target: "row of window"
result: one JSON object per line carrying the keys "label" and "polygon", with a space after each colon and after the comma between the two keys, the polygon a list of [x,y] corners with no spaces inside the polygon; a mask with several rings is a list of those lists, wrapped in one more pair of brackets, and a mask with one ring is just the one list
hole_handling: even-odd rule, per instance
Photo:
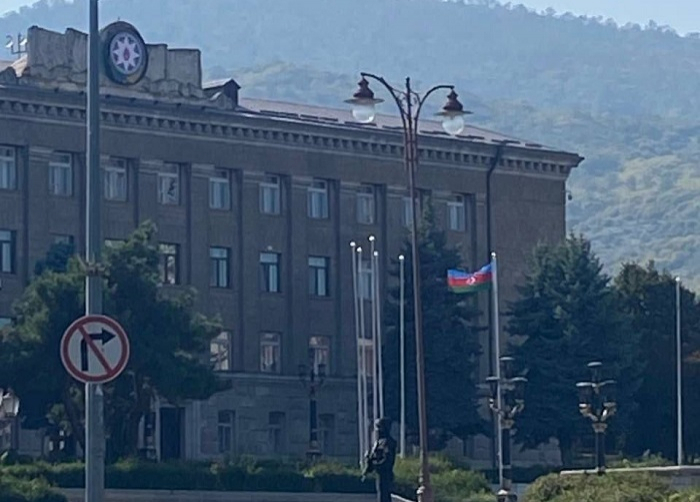
{"label": "row of window", "polygon": [[[53,196],[73,196],[73,156],[69,153],[52,153],[49,163],[49,191]],[[113,201],[126,201],[128,197],[127,159],[110,158],[103,167],[103,193],[105,199]],[[181,197],[181,165],[172,163],[166,163],[158,174],[157,193],[158,202],[163,205],[179,205]],[[282,212],[280,176],[267,174],[259,186],[259,209],[262,214],[277,215]],[[227,170],[217,170],[216,174],[209,178],[209,205],[211,209],[231,210],[231,173]],[[307,209],[308,217],[314,219],[327,219],[329,215],[329,190],[328,181],[317,179],[307,189]],[[374,224],[376,220],[376,191],[374,185],[364,185],[357,191],[356,210],[358,224]],[[16,152],[14,148],[0,146],[0,189],[14,190],[17,186],[17,169]],[[447,204],[447,226],[450,231],[465,231],[466,208],[464,195],[455,194]],[[411,197],[404,197],[402,219],[405,226],[412,225],[412,208]]]}

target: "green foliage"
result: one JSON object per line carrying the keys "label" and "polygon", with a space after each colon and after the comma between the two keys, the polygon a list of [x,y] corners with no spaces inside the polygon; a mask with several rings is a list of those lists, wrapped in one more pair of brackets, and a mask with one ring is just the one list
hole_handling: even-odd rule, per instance
{"label": "green foliage", "polygon": [[673,462],[659,455],[648,453],[650,452],[645,452],[641,457],[628,459],[628,458],[609,463],[609,468],[630,468],[651,467],[668,466],[675,465]]}
{"label": "green foliage", "polygon": [[652,475],[644,473],[636,474],[627,474],[609,473],[604,476],[590,475],[568,475],[562,476],[554,474],[540,478],[528,488],[523,501],[528,502],[665,502],[672,492],[667,483]]}
{"label": "green foliage", "polygon": [[46,481],[40,478],[28,479],[19,479],[6,475],[0,470],[0,502],[66,502],[66,498],[62,495],[51,489]]}
{"label": "green foliage", "polygon": [[[427,209],[419,235],[420,262],[421,270],[428,426],[431,434],[431,448],[440,449],[451,436],[464,437],[483,430],[477,411],[476,385],[474,381],[475,362],[481,350],[474,321],[477,312],[472,298],[453,294],[447,288],[446,279],[447,269],[462,267],[462,259],[458,250],[447,245],[445,234],[436,228],[432,211]],[[400,387],[399,284],[399,260],[394,260],[390,274],[396,282],[389,292],[389,298],[385,310],[386,331],[383,358],[387,416],[398,419],[400,406]],[[413,293],[412,250],[408,240],[401,249],[405,257],[405,304],[407,427],[409,436],[417,434],[418,424],[416,394],[416,368],[415,351]]]}

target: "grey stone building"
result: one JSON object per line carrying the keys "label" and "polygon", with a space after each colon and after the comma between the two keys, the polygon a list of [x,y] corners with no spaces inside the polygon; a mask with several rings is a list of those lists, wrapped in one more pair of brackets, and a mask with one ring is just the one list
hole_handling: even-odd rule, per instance
{"label": "grey stone building", "polygon": [[[103,238],[107,244],[124,238],[144,219],[156,222],[163,255],[161,272],[165,288],[196,287],[201,311],[222,316],[227,331],[212,345],[212,357],[221,376],[233,380],[232,390],[180,408],[156,402],[153,422],[145,428],[144,443],[152,446],[159,458],[209,458],[228,454],[303,455],[308,445],[308,399],[296,371],[312,348],[316,363],[327,363],[328,378],[319,393],[319,421],[324,452],[337,457],[357,455],[356,367],[350,242],[376,235],[383,271],[407,235],[408,203],[398,119],[379,116],[376,125],[359,125],[349,111],[245,98],[234,80],[203,84],[199,50],[173,50],[162,44],[140,46],[140,36],[126,25],[133,38],[105,40],[105,70],[102,79]],[[28,52],[16,61],[0,63],[0,324],[10,322],[12,304],[30,280],[34,264],[55,241],[71,241],[81,250],[85,240],[85,129],[86,35],[71,29],[62,34],[35,27],[28,30]],[[493,248],[499,252],[502,301],[512,299],[527,256],[536,242],[561,240],[565,232],[565,185],[568,175],[581,161],[580,156],[471,127],[455,138],[443,134],[438,123],[423,121],[418,185],[430,199],[451,243],[461,245],[467,269],[487,263],[486,174],[496,158],[491,191]],[[114,56],[126,46],[132,51],[131,61]],[[510,140],[497,158],[498,143]],[[479,375],[485,378],[489,367],[485,361]]]}

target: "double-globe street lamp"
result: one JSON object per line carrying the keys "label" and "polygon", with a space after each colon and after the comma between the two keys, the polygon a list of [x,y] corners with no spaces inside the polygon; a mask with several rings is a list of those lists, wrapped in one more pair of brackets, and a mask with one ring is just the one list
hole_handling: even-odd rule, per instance
{"label": "double-globe street lamp", "polygon": [[430,95],[441,89],[449,90],[446,103],[437,115],[441,117],[444,130],[451,135],[458,135],[464,129],[464,115],[467,114],[459,100],[453,85],[436,85],[422,95],[412,90],[410,77],[405,79],[405,88],[401,89],[392,86],[382,77],[362,72],[358,91],[346,102],[351,104],[354,118],[361,123],[372,123],[376,114],[376,105],[384,101],[375,97],[374,92],[370,89],[368,79],[378,82],[385,87],[397,105],[402,123],[404,146],[404,163],[408,181],[408,188],[412,201],[411,241],[412,253],[412,274],[414,297],[414,318],[416,345],[417,393],[419,426],[420,471],[419,486],[417,492],[418,502],[434,502],[428,465],[427,444],[428,439],[423,338],[420,269],[418,242],[418,226],[419,204],[418,193],[415,183],[415,173],[418,166],[418,154],[419,120],[423,106]]}
{"label": "double-globe street lamp", "polygon": [[20,400],[10,388],[6,393],[0,387],[0,421],[6,420],[10,421],[11,431],[10,450],[16,449],[17,443],[16,438],[18,433],[16,429],[17,427],[17,422],[16,420],[19,414]]}
{"label": "double-globe street lamp", "polygon": [[579,411],[584,416],[590,418],[595,435],[596,465],[597,475],[605,474],[605,435],[608,419],[615,414],[617,406],[615,399],[615,380],[602,380],[601,370],[602,362],[592,362],[587,365],[591,372],[591,380],[587,382],[580,382],[576,384],[579,391]]}
{"label": "double-globe street lamp", "polygon": [[315,364],[315,353],[314,349],[309,349],[309,365],[304,364],[300,364],[298,368],[300,380],[309,393],[309,444],[307,452],[308,459],[313,462],[321,456],[321,450],[318,438],[318,420],[316,390],[324,383],[326,375],[326,368],[325,364]]}
{"label": "double-globe street lamp", "polygon": [[497,495],[499,502],[513,502],[517,501],[517,496],[512,490],[511,432],[515,422],[515,418],[524,408],[524,392],[527,379],[519,375],[514,375],[514,357],[504,356],[500,358],[501,371],[500,376],[490,376],[486,380],[490,388],[491,394],[489,405],[499,421],[501,426],[500,457],[499,468],[500,488]]}

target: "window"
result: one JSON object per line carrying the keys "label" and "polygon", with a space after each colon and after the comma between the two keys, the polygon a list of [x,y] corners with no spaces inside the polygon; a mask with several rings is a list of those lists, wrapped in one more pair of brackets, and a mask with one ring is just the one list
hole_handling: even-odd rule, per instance
{"label": "window", "polygon": [[220,247],[210,247],[210,286],[220,288],[229,288],[229,249]]}
{"label": "window", "polygon": [[373,340],[365,338],[366,339],[360,339],[360,344],[362,345],[364,357],[364,373],[367,378],[371,380],[373,376],[373,369],[374,357],[373,353],[374,351],[373,346],[374,348]]}
{"label": "window", "polygon": [[231,370],[231,353],[230,349],[231,345],[230,333],[225,331],[221,333],[210,342],[210,361],[213,367],[214,371],[222,372]]}
{"label": "window", "polygon": [[285,449],[285,414],[282,412],[271,412],[269,415],[269,446],[272,453],[283,453]]}
{"label": "window", "polygon": [[74,237],[71,235],[64,235],[57,234],[53,235],[53,244],[71,245],[71,247],[74,243]]}
{"label": "window", "polygon": [[158,173],[158,203],[166,205],[179,205],[180,201],[180,168],[179,164],[165,163],[162,171]]}
{"label": "window", "polygon": [[403,206],[402,213],[402,224],[406,227],[411,227],[413,220],[413,206],[411,197],[403,197],[402,202]]}
{"label": "window", "polygon": [[334,452],[335,419],[334,414],[321,414],[319,417],[319,427],[318,434],[320,442],[321,452],[327,456],[332,456]]}
{"label": "window", "polygon": [[374,291],[373,285],[372,274],[372,270],[370,267],[370,261],[363,261],[360,263],[359,276],[359,287],[360,297],[364,300],[372,300]]}
{"label": "window", "polygon": [[280,272],[279,267],[280,255],[277,253],[265,252],[260,254],[261,278],[261,290],[267,292],[272,292],[276,293],[281,291],[280,282]]}
{"label": "window", "polygon": [[105,167],[103,176],[104,194],[105,199],[116,201],[127,201],[127,161],[123,159],[110,159],[108,163]]}
{"label": "window", "polygon": [[314,180],[312,184],[308,189],[308,217],[316,219],[323,219],[328,218],[328,185],[327,181],[321,180]]}
{"label": "window", "polygon": [[281,369],[280,361],[281,353],[281,338],[279,333],[262,333],[260,341],[261,363],[261,371],[265,373],[280,373]]}
{"label": "window", "polygon": [[218,412],[218,425],[217,429],[218,441],[218,452],[221,454],[229,454],[234,452],[235,448],[235,411],[229,410],[223,410]]}
{"label": "window", "polygon": [[5,273],[13,273],[14,271],[15,238],[15,231],[0,230],[0,272]]}
{"label": "window", "polygon": [[310,256],[308,259],[309,271],[309,294],[314,296],[325,297],[329,296],[329,279],[328,275],[329,263],[329,259],[325,257]]}
{"label": "window", "polygon": [[72,155],[68,153],[55,153],[51,155],[49,163],[49,190],[51,195],[63,196],[67,197],[72,196],[73,190],[73,168]]}
{"label": "window", "polygon": [[15,190],[17,186],[17,162],[16,149],[8,146],[0,146],[0,189],[11,190]]}
{"label": "window", "polygon": [[448,229],[452,231],[465,231],[465,198],[461,195],[454,195],[447,203],[447,207]]}
{"label": "window", "polygon": [[225,170],[218,171],[216,176],[210,178],[209,189],[209,204],[211,209],[229,210],[231,207],[231,195],[230,172]]}
{"label": "window", "polygon": [[330,358],[330,341],[328,337],[318,336],[312,336],[309,341],[309,348],[313,356],[314,371],[318,371],[318,367],[322,364],[325,365],[326,373],[328,373]]}
{"label": "window", "polygon": [[179,261],[178,256],[179,246],[176,244],[172,244],[160,243],[159,248],[161,257],[160,264],[160,271],[161,281],[163,284],[172,285],[178,284],[179,280]]}
{"label": "window", "polygon": [[281,202],[280,179],[278,176],[272,175],[266,175],[264,181],[260,183],[259,195],[260,199],[260,212],[264,214],[280,214],[281,210]]}
{"label": "window", "polygon": [[363,185],[357,193],[357,222],[363,224],[373,224],[375,221],[375,194],[374,187],[370,185]]}

